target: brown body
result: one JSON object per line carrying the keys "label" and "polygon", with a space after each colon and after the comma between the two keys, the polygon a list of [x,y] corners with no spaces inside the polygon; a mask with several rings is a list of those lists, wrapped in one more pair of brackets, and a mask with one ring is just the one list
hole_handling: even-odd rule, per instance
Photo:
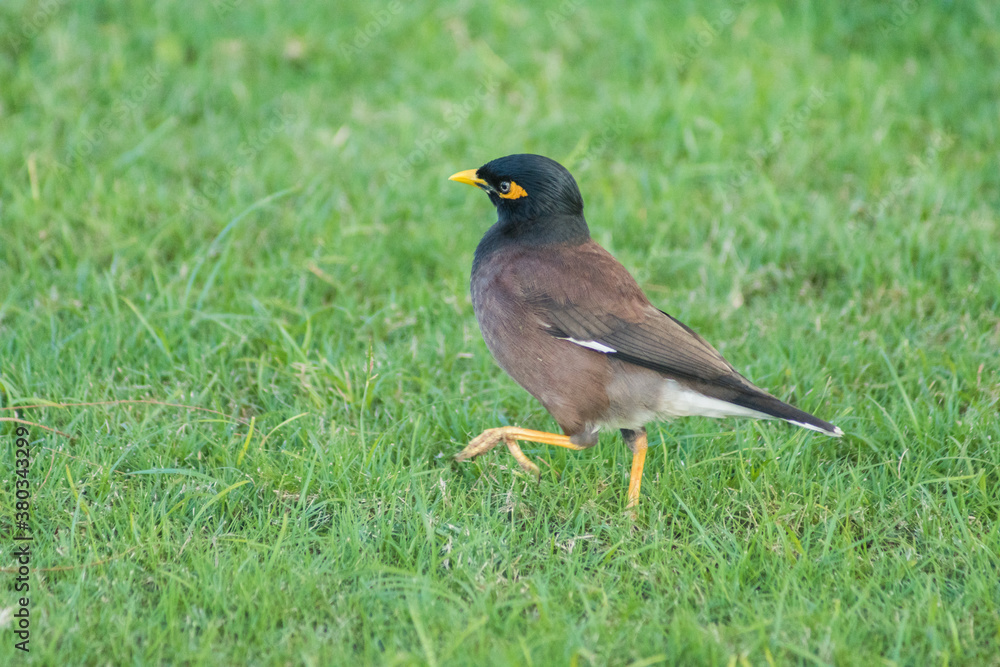
{"label": "brown body", "polygon": [[[653,419],[690,415],[674,396],[664,396],[665,381],[673,380],[680,389],[724,401],[739,393],[774,399],[745,379],[705,340],[652,305],[623,265],[590,239],[582,244],[564,244],[542,247],[512,244],[493,252],[486,260],[477,264],[471,280],[472,299],[484,340],[500,366],[516,381],[542,403],[576,445],[594,445],[601,426],[637,430]],[[576,313],[587,312],[589,321],[577,322],[588,334],[604,325],[606,334],[615,327],[644,332],[657,341],[669,341],[669,347],[659,355],[684,359],[673,375],[648,368],[552,335],[553,327],[572,327]],[[756,409],[734,405],[724,414],[768,417]],[[565,275],[575,276],[573,281],[554,278]],[[601,285],[603,289],[597,293],[592,286]],[[579,333],[580,340],[593,337]],[[646,345],[656,351],[657,345]]]}
{"label": "brown body", "polygon": [[[623,316],[640,322],[645,307],[651,308],[638,286],[611,255],[595,243],[589,242],[582,247],[563,245],[540,251],[536,247],[509,246],[497,252],[472,276],[471,289],[476,314],[485,342],[498,363],[512,378],[540,401],[574,443],[587,446],[596,444],[599,425],[617,422],[619,427],[640,428],[644,425],[628,418],[633,412],[655,413],[652,386],[642,386],[659,381],[654,371],[645,372],[647,382],[614,383],[615,372],[612,366],[622,364],[601,353],[552,336],[545,331],[551,324],[537,296],[544,294],[557,302],[578,303],[593,299],[590,280],[552,282],[549,277],[563,275],[571,265],[575,275],[584,272],[612,279]],[[554,294],[551,286],[559,286]]]}

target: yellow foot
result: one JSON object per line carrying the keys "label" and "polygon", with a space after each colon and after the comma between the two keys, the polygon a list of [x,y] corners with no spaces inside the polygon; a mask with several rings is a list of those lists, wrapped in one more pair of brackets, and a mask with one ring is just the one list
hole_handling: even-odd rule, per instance
{"label": "yellow foot", "polygon": [[528,441],[564,447],[574,450],[581,450],[586,448],[572,443],[568,436],[526,429],[509,426],[489,429],[475,438],[460,452],[454,457],[458,461],[463,461],[487,452],[501,442],[507,446],[510,452],[518,462],[522,469],[538,477],[540,473],[539,468],[525,455],[517,444],[518,440]]}
{"label": "yellow foot", "polygon": [[628,499],[627,508],[632,509],[638,504],[640,493],[643,469],[645,460],[646,452],[648,447],[646,434],[644,433],[638,436],[633,444],[633,458],[628,491]]}

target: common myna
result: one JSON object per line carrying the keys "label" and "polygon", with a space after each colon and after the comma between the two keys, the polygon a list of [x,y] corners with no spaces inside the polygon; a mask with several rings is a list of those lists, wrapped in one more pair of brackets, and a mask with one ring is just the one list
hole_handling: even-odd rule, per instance
{"label": "common myna", "polygon": [[510,426],[488,429],[470,442],[455,458],[460,461],[482,454],[503,441],[523,468],[538,475],[538,467],[518,448],[518,439],[580,450],[596,445],[600,428],[618,428],[633,454],[627,506],[637,504],[647,445],[646,422],[685,416],[776,418],[832,436],[842,436],[840,428],[779,400],[744,378],[704,339],[687,326],[653,306],[628,271],[590,237],[581,195],[573,176],[556,161],[534,154],[516,154],[493,160],[478,169],[459,172],[449,178],[484,190],[497,210],[499,219],[483,236],[475,252],[471,277],[472,303],[485,343],[501,367],[544,406],[564,431],[562,435]]}

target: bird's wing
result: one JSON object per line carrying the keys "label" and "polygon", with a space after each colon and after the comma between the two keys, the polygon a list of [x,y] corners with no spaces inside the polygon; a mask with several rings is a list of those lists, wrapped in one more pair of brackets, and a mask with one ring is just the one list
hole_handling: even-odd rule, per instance
{"label": "bird's wing", "polygon": [[598,312],[591,309],[584,310],[572,304],[551,305],[546,310],[546,331],[551,335],[628,362],[674,376],[713,383],[736,375],[736,371],[716,350],[695,332],[666,313],[651,308],[647,316],[638,322],[623,319],[612,312]]}
{"label": "bird's wing", "polygon": [[729,385],[746,382],[711,345],[687,326],[652,306],[628,271],[597,244],[590,241],[571,255],[550,252],[527,273],[534,278],[522,283],[523,294],[548,334],[640,366],[691,380]]}
{"label": "bird's wing", "polygon": [[541,326],[548,334],[594,351],[683,380],[700,394],[834,436],[842,435],[840,428],[785,403],[756,386],[736,371],[715,348],[684,324],[652,306],[628,271],[597,244],[589,242],[581,246],[559,250],[551,249],[520,258],[518,283],[521,297],[528,304]]}

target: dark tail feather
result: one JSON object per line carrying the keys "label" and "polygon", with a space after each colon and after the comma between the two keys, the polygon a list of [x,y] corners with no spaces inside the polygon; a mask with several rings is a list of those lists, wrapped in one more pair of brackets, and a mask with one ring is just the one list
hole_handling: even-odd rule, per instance
{"label": "dark tail feather", "polygon": [[808,413],[791,406],[768,394],[763,393],[757,394],[742,393],[738,397],[727,399],[737,405],[764,413],[802,427],[820,432],[833,437],[839,437],[843,435],[843,431],[839,428]]}

